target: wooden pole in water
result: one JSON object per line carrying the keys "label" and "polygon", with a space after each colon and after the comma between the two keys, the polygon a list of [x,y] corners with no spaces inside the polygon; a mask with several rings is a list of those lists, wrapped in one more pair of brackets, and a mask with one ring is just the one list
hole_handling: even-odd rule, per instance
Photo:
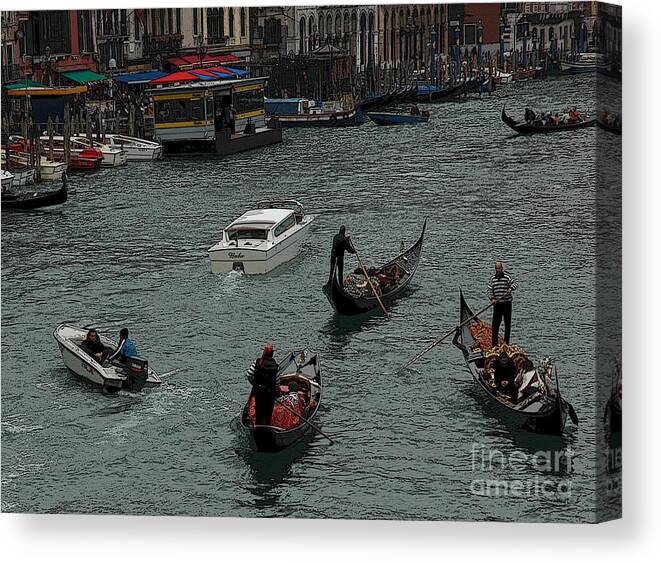
{"label": "wooden pole in water", "polygon": [[70,169],[70,117],[68,112],[65,112],[64,119],[63,131],[64,157],[64,161],[66,165],[66,170],[69,171]]}
{"label": "wooden pole in water", "polygon": [[48,127],[48,140],[49,144],[48,151],[48,156],[49,160],[53,161],[53,153],[54,133],[54,129],[52,120],[49,116]]}
{"label": "wooden pole in water", "polygon": [[86,135],[89,142],[90,146],[93,146],[92,127],[91,114],[90,116],[89,110],[86,115]]}

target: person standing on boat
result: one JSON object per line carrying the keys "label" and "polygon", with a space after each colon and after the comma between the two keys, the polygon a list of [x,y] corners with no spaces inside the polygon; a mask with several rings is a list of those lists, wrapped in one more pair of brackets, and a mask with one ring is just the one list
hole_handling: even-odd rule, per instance
{"label": "person standing on boat", "polygon": [[504,271],[504,267],[501,261],[495,262],[495,273],[488,286],[487,294],[493,306],[492,335],[492,346],[498,345],[498,336],[501,322],[504,318],[505,328],[504,340],[509,345],[511,328],[512,298],[512,292],[519,286],[509,274]]}
{"label": "person standing on boat", "polygon": [[277,377],[278,369],[278,365],[273,356],[273,347],[268,343],[263,350],[262,356],[256,360],[251,370],[253,388],[252,393],[255,399],[255,421],[256,425],[270,425],[275,401],[278,394]]}
{"label": "person standing on boat", "polygon": [[111,361],[116,360],[120,363],[125,364],[128,357],[137,357],[138,353],[137,348],[133,340],[129,339],[129,333],[128,328],[122,328],[119,333],[120,339],[117,350],[108,359]]}
{"label": "person standing on boat", "polygon": [[335,267],[337,267],[338,281],[341,287],[344,287],[343,269],[344,263],[344,255],[345,251],[355,255],[355,251],[350,238],[346,234],[346,227],[343,225],[339,227],[339,233],[334,236],[331,254],[331,277]]}

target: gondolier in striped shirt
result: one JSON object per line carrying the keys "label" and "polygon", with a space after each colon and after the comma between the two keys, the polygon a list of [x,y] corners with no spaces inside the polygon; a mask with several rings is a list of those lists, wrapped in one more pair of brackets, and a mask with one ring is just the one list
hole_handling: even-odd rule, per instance
{"label": "gondolier in striped shirt", "polygon": [[492,346],[498,345],[498,337],[501,320],[504,319],[505,327],[504,340],[509,345],[511,328],[512,298],[512,292],[519,286],[509,274],[504,271],[503,262],[497,261],[495,265],[495,273],[488,286],[487,295],[493,305],[492,338]]}

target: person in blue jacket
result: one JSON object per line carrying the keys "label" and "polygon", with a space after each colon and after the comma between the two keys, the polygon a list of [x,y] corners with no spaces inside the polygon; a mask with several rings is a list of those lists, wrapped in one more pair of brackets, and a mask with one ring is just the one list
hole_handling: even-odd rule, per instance
{"label": "person in blue jacket", "polygon": [[129,339],[129,332],[127,328],[122,328],[120,331],[120,341],[117,350],[110,356],[109,361],[114,361],[115,360],[125,365],[127,357],[137,357],[138,353],[137,348],[133,340]]}

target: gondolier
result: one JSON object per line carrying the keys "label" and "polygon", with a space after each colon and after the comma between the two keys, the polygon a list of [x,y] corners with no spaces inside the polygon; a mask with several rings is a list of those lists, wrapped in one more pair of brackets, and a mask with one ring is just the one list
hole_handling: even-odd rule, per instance
{"label": "gondolier", "polygon": [[331,278],[335,268],[337,268],[337,277],[340,287],[344,287],[343,269],[344,261],[344,255],[345,251],[355,255],[355,250],[351,242],[351,238],[346,235],[346,227],[343,225],[339,227],[339,233],[334,236],[331,254]]}
{"label": "gondolier", "polygon": [[488,297],[493,305],[492,336],[492,346],[498,345],[498,335],[501,322],[504,318],[505,326],[504,340],[509,345],[511,328],[512,298],[512,292],[519,286],[509,274],[504,271],[504,267],[502,261],[497,261],[495,265],[495,273],[488,286],[487,293]]}
{"label": "gondolier", "polygon": [[264,347],[262,355],[255,363],[252,369],[252,374],[253,394],[255,398],[255,421],[257,425],[270,425],[275,400],[278,393],[277,383],[278,365],[273,356],[273,348],[269,343]]}

